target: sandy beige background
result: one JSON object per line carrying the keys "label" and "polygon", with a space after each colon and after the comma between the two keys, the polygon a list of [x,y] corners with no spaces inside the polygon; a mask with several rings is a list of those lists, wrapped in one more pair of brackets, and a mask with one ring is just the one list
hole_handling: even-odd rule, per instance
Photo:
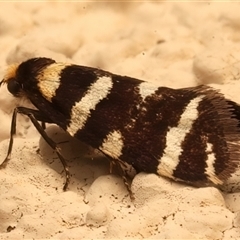
{"label": "sandy beige background", "polygon": [[[108,162],[87,146],[71,138],[54,125],[46,130],[52,138],[61,144],[63,154],[68,158],[72,177],[68,192],[62,192],[64,177],[61,165],[57,157],[36,132],[29,122],[24,118],[20,117],[11,160],[6,168],[0,171],[0,239],[122,239],[127,238],[134,239],[219,239],[240,238],[240,175],[236,174],[224,187],[225,192],[212,188],[202,188],[198,189],[172,182],[152,174],[141,173],[134,178],[132,187],[136,200],[132,203],[121,179],[115,175],[110,175]],[[82,2],[70,3],[50,2],[0,3],[0,78],[2,78],[7,65],[40,56],[50,57],[56,60],[97,67],[123,75],[127,75],[175,88],[207,84],[221,90],[227,97],[240,103],[240,14],[240,3],[206,1],[201,3],[141,2],[132,2]],[[12,111],[15,106],[21,104],[11,97],[5,86],[0,89],[0,160],[6,156]],[[39,147],[41,155],[36,151]]]}

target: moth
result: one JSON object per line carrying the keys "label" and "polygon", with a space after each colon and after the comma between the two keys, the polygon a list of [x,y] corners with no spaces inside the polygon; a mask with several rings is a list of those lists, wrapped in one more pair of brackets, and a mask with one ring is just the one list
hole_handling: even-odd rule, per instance
{"label": "moth", "polygon": [[211,183],[215,185],[221,185],[234,173],[239,164],[240,155],[239,150],[240,130],[240,106],[236,103],[227,99],[215,89],[205,86],[176,89],[158,86],[138,79],[114,74],[100,69],[77,65],[56,62],[52,59],[40,57],[41,58],[33,58],[9,68],[0,84],[7,84],[8,91],[16,98],[24,98],[31,102],[36,108],[16,107],[13,113],[9,146],[7,156],[0,167],[5,167],[10,157],[13,144],[13,137],[16,131],[16,118],[18,113],[28,116],[36,128],[49,145],[55,150],[63,165],[66,175],[64,190],[66,190],[69,182],[69,171],[66,159],[62,156],[60,147],[47,135],[39,122],[52,123],[56,124],[72,136],[99,150],[112,161],[120,165],[126,163],[131,165],[138,172],[154,173],[172,179],[192,184],[199,184]]}

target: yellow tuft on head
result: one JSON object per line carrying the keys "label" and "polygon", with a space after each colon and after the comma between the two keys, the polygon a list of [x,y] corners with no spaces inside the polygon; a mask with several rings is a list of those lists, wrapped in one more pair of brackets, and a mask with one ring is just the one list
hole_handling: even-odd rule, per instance
{"label": "yellow tuft on head", "polygon": [[8,67],[5,74],[3,79],[2,82],[5,83],[10,79],[15,77],[16,76],[16,72],[19,65],[20,64],[13,64],[9,66]]}

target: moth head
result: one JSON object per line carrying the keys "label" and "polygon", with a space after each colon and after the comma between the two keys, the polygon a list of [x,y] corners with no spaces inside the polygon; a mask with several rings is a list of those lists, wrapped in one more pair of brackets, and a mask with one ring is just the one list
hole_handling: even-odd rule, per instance
{"label": "moth head", "polygon": [[17,81],[16,72],[17,70],[19,65],[18,64],[14,64],[9,66],[3,79],[0,83],[0,87],[3,84],[7,84],[7,88],[10,93],[16,97],[19,97],[21,94],[22,86],[18,80]]}
{"label": "moth head", "polygon": [[[24,97],[29,88],[33,90],[36,85],[36,77],[41,70],[47,66],[55,62],[54,60],[47,58],[33,58],[19,64],[14,64],[9,66],[3,79],[0,83],[0,87],[3,84],[7,84],[8,91],[14,96],[17,97]],[[28,87],[31,86],[30,88]]]}

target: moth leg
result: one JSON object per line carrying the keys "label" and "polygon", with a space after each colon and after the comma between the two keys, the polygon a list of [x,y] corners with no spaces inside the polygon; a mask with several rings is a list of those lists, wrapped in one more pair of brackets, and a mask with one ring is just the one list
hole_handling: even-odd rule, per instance
{"label": "moth leg", "polygon": [[41,126],[45,131],[46,127],[46,122],[42,121],[41,124]]}
{"label": "moth leg", "polygon": [[135,200],[133,192],[131,190],[130,186],[128,182],[127,177],[129,177],[129,176],[126,170],[127,166],[126,163],[119,159],[115,159],[111,158],[107,155],[103,153],[110,161],[110,173],[114,172],[113,171],[113,167],[114,165],[117,169],[118,173],[121,177],[125,186],[126,186],[128,192],[129,192],[130,198],[133,202],[134,198]]}
{"label": "moth leg", "polygon": [[12,117],[10,133],[10,138],[9,142],[7,155],[2,163],[1,162],[0,169],[1,169],[5,168],[11,157],[11,155],[13,144],[13,137],[16,133],[16,125],[17,113],[18,113],[15,107]]}
{"label": "moth leg", "polygon": [[27,115],[32,114],[36,120],[41,122],[44,123],[54,123],[51,119],[44,115],[38,110],[33,109],[24,107],[17,107],[16,110],[17,108],[17,113],[24,114],[22,115]]}
{"label": "moth leg", "polygon": [[51,123],[53,122],[48,118],[43,115],[37,110],[27,108],[23,107],[19,107],[15,108],[13,113],[11,125],[10,138],[7,156],[3,162],[0,166],[0,168],[1,168],[5,167],[10,158],[10,157],[12,150],[14,136],[16,133],[16,124],[17,114],[19,113],[28,116],[31,121],[40,134],[53,150],[55,150],[64,168],[66,179],[63,188],[64,192],[67,188],[70,180],[70,176],[69,169],[66,162],[64,158],[61,154],[60,148],[58,146],[51,138],[49,138],[44,129],[38,121],[39,121]]}
{"label": "moth leg", "polygon": [[129,183],[127,177],[129,177],[129,176],[126,170],[126,164],[122,161],[119,159],[113,159],[115,160],[111,161],[117,168],[119,173],[122,178],[123,182],[127,189],[129,193],[131,201],[132,199],[132,202],[135,198],[134,195],[132,191]]}
{"label": "moth leg", "polygon": [[[40,114],[41,113],[37,110],[32,109],[23,107],[17,107],[16,109],[15,107],[12,117],[10,135],[10,139],[9,144],[8,151],[7,155],[5,159],[0,166],[0,169],[6,167],[7,163],[10,159],[11,154],[13,145],[13,137],[16,133],[16,124],[17,114],[20,113],[26,115],[30,114],[34,115],[35,118],[40,121],[45,122],[51,123],[52,121],[49,119]],[[27,112],[29,113],[26,113]]]}
{"label": "moth leg", "polygon": [[[29,109],[28,107],[29,114],[31,112],[37,120],[41,122],[41,125],[44,130],[46,129],[46,123],[54,123],[51,121],[52,120],[43,115],[37,110],[33,109]],[[40,148],[39,147],[36,151],[39,155],[40,149]],[[25,111],[23,110],[21,109],[25,107],[18,107],[20,110]]]}

